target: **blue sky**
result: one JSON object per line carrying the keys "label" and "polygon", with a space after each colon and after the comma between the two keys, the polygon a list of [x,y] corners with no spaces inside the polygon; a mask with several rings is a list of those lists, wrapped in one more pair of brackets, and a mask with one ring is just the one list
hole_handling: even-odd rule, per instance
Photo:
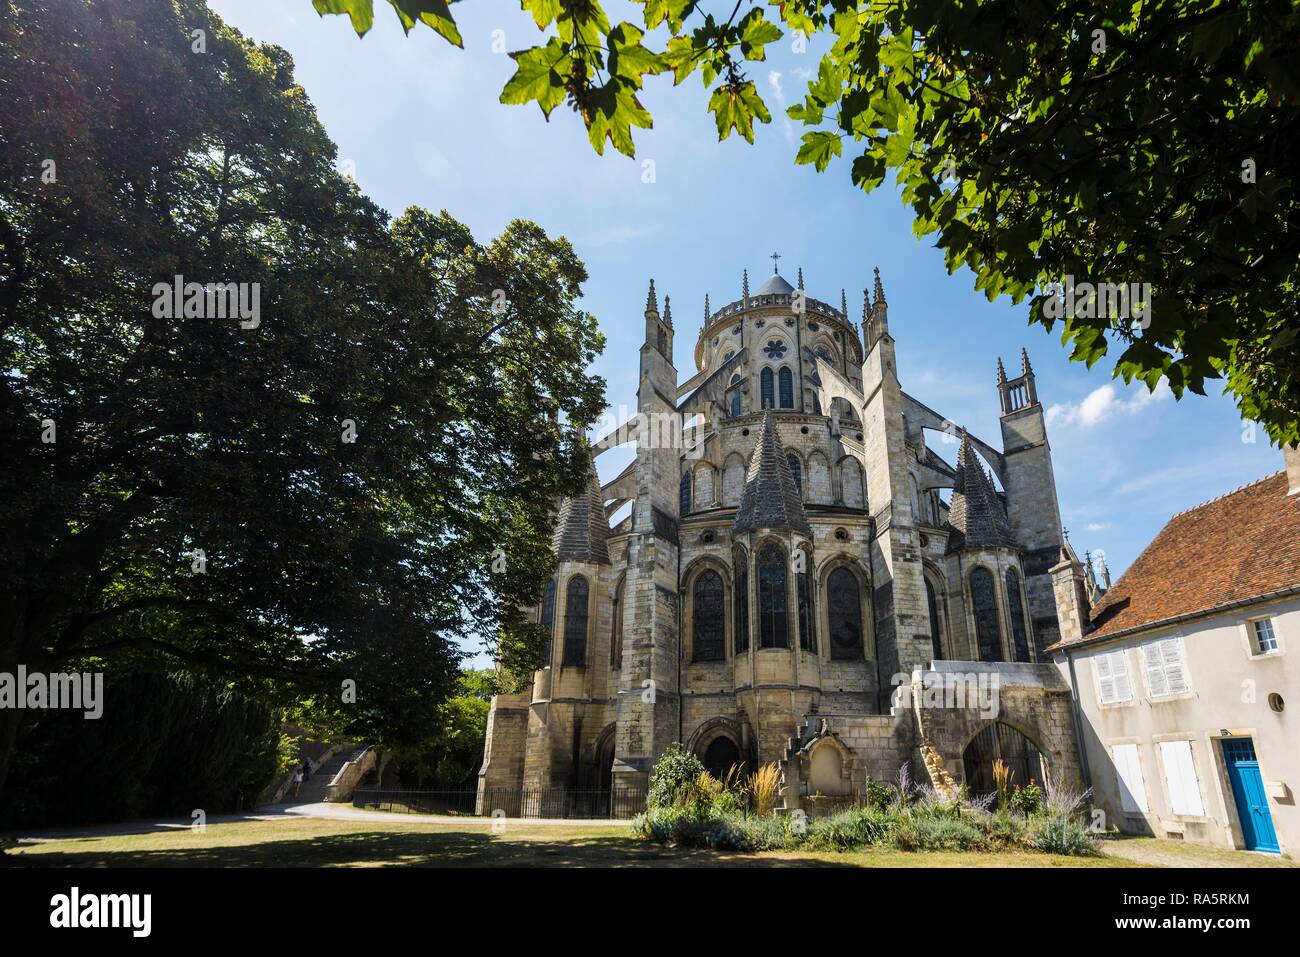
{"label": "blue sky", "polygon": [[[799,132],[785,120],[781,103],[802,98],[800,73],[816,66],[816,50],[800,55],[780,43],[750,72],[774,114],[751,146],[735,136],[720,145],[698,77],[674,90],[669,77],[650,77],[642,100],[655,117],[655,129],[637,132],[638,157],[594,153],[577,118],[561,106],[547,123],[536,107],[502,106],[497,99],[514,63],[493,44],[514,50],[535,44],[540,35],[529,15],[506,3],[462,2],[454,8],[467,49],[456,50],[422,26],[406,37],[387,4],[376,0],[376,26],[359,40],[344,17],[317,17],[309,0],[212,0],[212,8],[248,36],[287,48],[325,127],[365,192],[394,214],[412,204],[448,210],[486,241],[513,218],[530,219],[570,239],[590,270],[583,306],[598,317],[608,345],[594,370],[607,379],[609,403],[633,405],[647,282],[673,299],[677,366],[683,378],[694,372],[693,351],[707,292],[714,308],[740,297],[742,268],[757,282],[771,271],[773,250],[790,280],[801,265],[810,295],[836,304],[844,286],[854,315],[875,265],[882,271],[903,388],[936,410],[1000,446],[994,364],[1000,355],[1012,375],[1018,374],[1020,349],[1027,346],[1046,408],[1063,518],[1077,549],[1103,550],[1117,577],[1173,514],[1282,468],[1282,456],[1260,431],[1252,443],[1230,398],[1216,394],[1182,399],[1112,380],[1105,360],[1091,370],[1069,363],[1056,335],[1028,325],[1028,306],[986,301],[967,272],[948,275],[940,252],[911,234],[911,215],[888,185],[869,197],[852,187],[844,160],[821,174],[792,164]],[[627,461],[610,454],[599,463],[606,480]],[[633,7],[607,6],[612,18],[637,21]],[[644,161],[653,160],[654,182],[643,182]]]}

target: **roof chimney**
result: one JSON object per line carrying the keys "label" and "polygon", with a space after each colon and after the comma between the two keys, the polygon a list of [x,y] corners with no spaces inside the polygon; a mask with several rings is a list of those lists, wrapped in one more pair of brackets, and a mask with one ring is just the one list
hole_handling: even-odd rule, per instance
{"label": "roof chimney", "polygon": [[1288,495],[1300,494],[1300,446],[1293,445],[1284,448],[1283,452],[1288,480]]}

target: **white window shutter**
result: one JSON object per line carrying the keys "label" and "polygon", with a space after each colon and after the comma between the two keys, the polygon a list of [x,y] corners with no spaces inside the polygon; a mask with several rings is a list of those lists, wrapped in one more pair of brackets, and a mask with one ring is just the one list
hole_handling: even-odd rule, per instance
{"label": "white window shutter", "polygon": [[1180,639],[1175,637],[1163,641],[1163,659],[1165,676],[1170,694],[1179,694],[1187,690]]}
{"label": "white window shutter", "polygon": [[1128,812],[1148,812],[1147,798],[1141,770],[1138,746],[1134,744],[1122,744],[1113,746],[1112,753],[1119,780],[1122,811]]}
{"label": "white window shutter", "polygon": [[1204,816],[1204,810],[1189,741],[1160,742],[1160,747],[1172,812],[1177,815]]}
{"label": "white window shutter", "polygon": [[1109,704],[1115,701],[1115,685],[1112,673],[1110,653],[1102,653],[1094,657],[1095,672],[1097,677],[1099,697],[1102,704]]}
{"label": "white window shutter", "polygon": [[1124,650],[1113,652],[1114,656],[1113,672],[1115,688],[1115,700],[1120,702],[1132,700],[1132,690],[1127,668],[1127,658]]}
{"label": "white window shutter", "polygon": [[1168,684],[1165,677],[1162,652],[1158,642],[1150,642],[1142,645],[1142,654],[1147,677],[1148,688],[1152,697],[1162,697],[1169,693]]}

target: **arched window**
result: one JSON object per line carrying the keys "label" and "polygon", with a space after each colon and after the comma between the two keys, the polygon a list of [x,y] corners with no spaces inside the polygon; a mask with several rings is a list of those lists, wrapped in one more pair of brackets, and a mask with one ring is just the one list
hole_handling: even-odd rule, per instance
{"label": "arched window", "polygon": [[546,584],[540,611],[540,623],[546,628],[548,636],[542,665],[543,669],[550,666],[551,662],[554,632],[555,628],[556,594],[557,588],[555,578],[551,578]]}
{"label": "arched window", "polygon": [[705,570],[698,575],[694,582],[692,615],[693,633],[693,661],[725,660],[724,608],[723,585],[721,577],[715,570]]}
{"label": "arched window", "polygon": [[742,391],[740,387],[741,379],[741,375],[734,375],[731,381],[731,385],[734,390],[731,397],[730,404],[730,412],[731,416],[736,417],[742,415]]}
{"label": "arched window", "polygon": [[771,368],[764,368],[760,374],[760,409],[767,409],[774,408],[774,376]]}
{"label": "arched window", "polygon": [[793,375],[790,367],[782,367],[779,372],[779,393],[780,407],[784,409],[794,409],[793,383]]}
{"label": "arched window", "polygon": [[611,604],[612,623],[611,631],[610,663],[612,669],[617,670],[621,668],[622,658],[623,614],[623,598],[626,579],[621,579],[617,586]]}
{"label": "arched window", "polygon": [[692,501],[692,475],[689,471],[682,475],[679,488],[680,509],[680,513],[683,517],[691,511]]}
{"label": "arched window", "polygon": [[786,556],[776,545],[768,545],[760,552],[758,562],[758,592],[760,624],[760,648],[789,648],[788,623],[787,576]]}
{"label": "arched window", "polygon": [[863,657],[863,635],[860,585],[856,576],[848,568],[840,567],[832,571],[827,580],[828,613],[832,659],[851,659]]}
{"label": "arched window", "polygon": [[941,636],[941,624],[939,616],[939,607],[934,587],[930,579],[927,576],[924,580],[929,614],[931,625],[932,651],[934,660],[944,660]]}
{"label": "arched window", "polygon": [[807,651],[815,653],[817,649],[815,630],[815,617],[810,586],[811,560],[806,551],[801,550],[797,555],[802,558],[802,571],[796,572],[796,590],[797,594],[800,647]]}
{"label": "arched window", "polygon": [[801,463],[798,457],[793,454],[788,454],[787,459],[788,465],[797,490],[802,498],[802,470]]}
{"label": "arched window", "polygon": [[1006,580],[1008,610],[1014,651],[1017,661],[1027,662],[1031,660],[1025,623],[1020,578],[1015,569],[1006,569]]}
{"label": "arched window", "polygon": [[1000,632],[994,590],[993,574],[983,567],[974,569],[970,576],[970,585],[980,660],[992,662],[1001,660]]}
{"label": "arched window", "polygon": [[588,617],[589,587],[587,580],[582,575],[575,575],[568,583],[566,598],[563,661],[564,666],[585,667]]}
{"label": "arched window", "polygon": [[734,617],[734,647],[737,654],[747,651],[749,643],[749,624],[748,609],[749,605],[747,556],[744,549],[737,549],[733,557],[735,572],[735,585],[733,601]]}

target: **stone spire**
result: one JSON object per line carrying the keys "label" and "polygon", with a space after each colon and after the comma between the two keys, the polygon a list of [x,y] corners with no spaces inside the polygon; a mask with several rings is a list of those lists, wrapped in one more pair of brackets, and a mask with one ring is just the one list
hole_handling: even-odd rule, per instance
{"label": "stone spire", "polygon": [[997,381],[1000,386],[1007,382],[1007,378],[1003,363],[1000,357],[997,358]]}
{"label": "stone spire", "polygon": [[749,282],[747,272],[747,268],[743,271],[742,294],[742,299],[745,307],[748,308],[750,295],[749,288]]}
{"label": "stone spire", "polygon": [[645,310],[647,315],[653,314],[658,316],[658,308],[657,295],[654,280],[650,279]]}
{"label": "stone spire", "polygon": [[558,510],[553,538],[553,545],[559,561],[571,561],[605,565],[611,564],[608,548],[609,527],[605,512],[601,485],[593,462],[589,462],[586,488],[576,496],[562,500]]}
{"label": "stone spire", "polygon": [[1112,586],[1111,578],[1107,562],[1104,555],[1100,559],[1103,588],[1108,591]]}
{"label": "stone spire", "polygon": [[841,295],[841,314],[844,321],[848,322],[846,291],[842,286]]}
{"label": "stone spire", "polygon": [[962,429],[949,514],[949,522],[955,531],[949,536],[948,551],[993,547],[1014,547],[1007,516],[995,488],[978,461],[966,430]]}
{"label": "stone spire", "polygon": [[708,293],[706,293],[704,301],[704,324],[706,327],[711,316],[710,302]]}
{"label": "stone spire", "polygon": [[666,296],[664,302],[664,321],[667,326],[671,328],[673,326],[671,314],[670,297]]}
{"label": "stone spire", "polygon": [[883,306],[887,305],[884,293],[883,286],[880,276],[880,270],[876,266],[873,271],[874,275],[874,287],[873,310],[881,308]]}
{"label": "stone spire", "polygon": [[757,440],[749,462],[745,484],[733,526],[733,535],[756,529],[781,529],[799,532],[810,537],[812,533],[786,455],[777,437],[771,409],[765,411]]}
{"label": "stone spire", "polygon": [[1022,375],[1028,375],[1032,374],[1032,370],[1026,348],[1022,347]]}
{"label": "stone spire", "polygon": [[804,290],[804,280],[801,266],[798,268],[797,283],[797,288],[800,290]]}

